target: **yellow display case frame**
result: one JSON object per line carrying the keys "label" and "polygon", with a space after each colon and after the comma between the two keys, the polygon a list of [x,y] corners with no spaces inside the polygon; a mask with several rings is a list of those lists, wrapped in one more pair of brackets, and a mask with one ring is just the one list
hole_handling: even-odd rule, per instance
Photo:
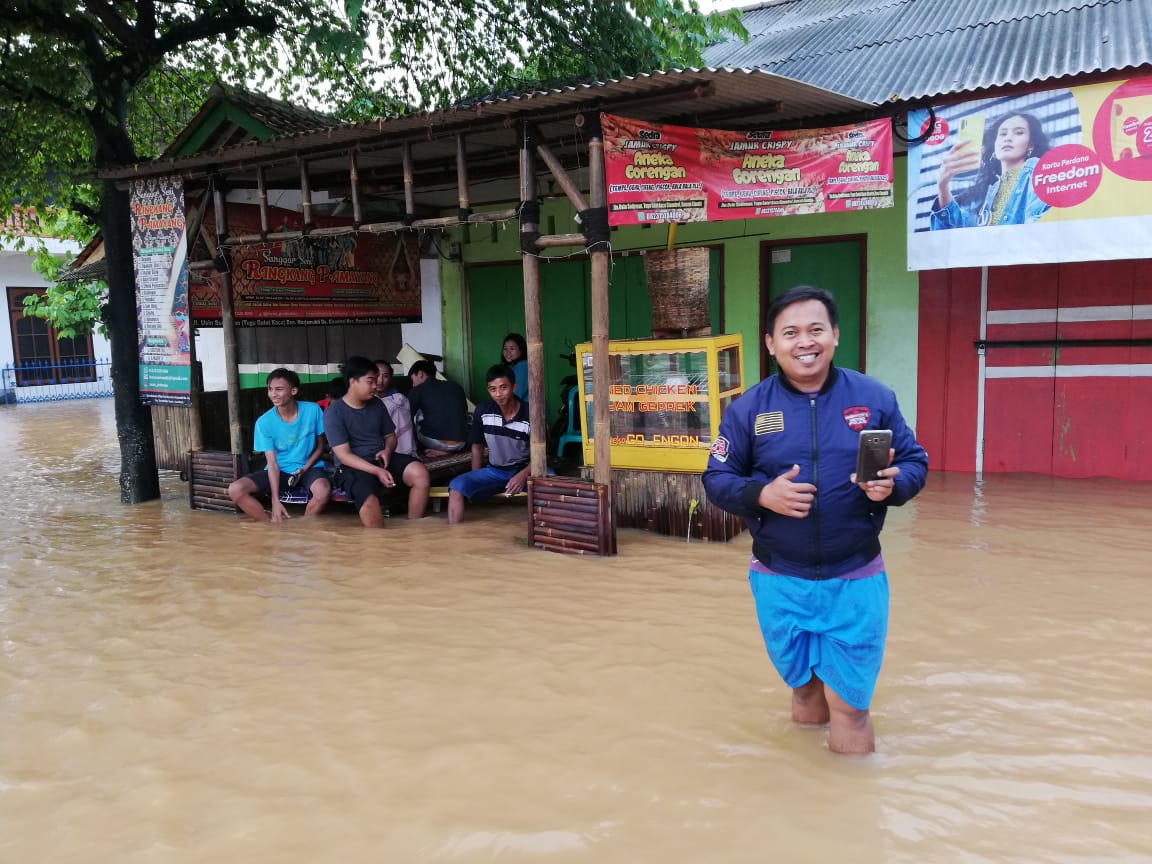
{"label": "yellow display case frame", "polygon": [[[610,433],[613,437],[610,453],[612,467],[691,473],[703,472],[710,449],[717,436],[722,410],[743,391],[743,347],[740,333],[679,339],[610,340]],[[624,357],[697,354],[706,355],[706,376],[703,380],[697,367],[688,375],[668,375],[664,384],[632,380],[637,375],[624,367]],[[575,347],[580,398],[576,401],[581,414],[581,436],[585,465],[594,465],[593,407],[591,365],[592,343],[580,343]],[[706,426],[677,430],[674,419],[691,420],[703,403],[708,406]],[[660,422],[671,424],[666,435],[655,430]],[[648,378],[662,374],[658,369],[645,374]],[[720,368],[723,354],[725,367],[723,383]],[[632,427],[642,424],[639,432]]]}

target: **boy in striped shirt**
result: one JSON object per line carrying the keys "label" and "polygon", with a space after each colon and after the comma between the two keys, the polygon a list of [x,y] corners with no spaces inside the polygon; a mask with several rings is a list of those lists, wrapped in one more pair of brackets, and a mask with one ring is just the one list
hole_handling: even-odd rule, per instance
{"label": "boy in striped shirt", "polygon": [[[473,469],[452,479],[449,486],[448,524],[456,524],[462,520],[466,501],[478,500],[498,494],[515,495],[525,490],[530,468],[530,432],[528,404],[515,396],[516,377],[512,370],[504,364],[497,364],[488,370],[486,377],[489,400],[477,406],[469,433]],[[483,466],[484,446],[488,447],[489,465]]]}

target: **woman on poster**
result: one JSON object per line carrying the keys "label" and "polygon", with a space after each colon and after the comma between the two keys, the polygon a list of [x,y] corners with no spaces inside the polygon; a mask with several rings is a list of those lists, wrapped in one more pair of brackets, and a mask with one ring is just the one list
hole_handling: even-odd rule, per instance
{"label": "woman on poster", "polygon": [[[1050,143],[1037,118],[1030,114],[1014,113],[998,118],[984,135],[982,152],[976,152],[974,142],[963,138],[943,156],[937,182],[938,194],[930,215],[931,230],[993,225],[1012,225],[1036,222],[1050,207],[1039,199],[1032,188],[1032,173],[1040,157],[1050,149]],[[954,196],[950,188],[955,175],[978,170],[977,177],[971,185]]]}

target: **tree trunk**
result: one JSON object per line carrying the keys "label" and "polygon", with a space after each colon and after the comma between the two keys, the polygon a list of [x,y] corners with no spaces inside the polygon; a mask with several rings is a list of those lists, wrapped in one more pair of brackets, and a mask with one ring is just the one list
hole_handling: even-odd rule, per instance
{"label": "tree trunk", "polygon": [[129,215],[129,195],[109,182],[104,182],[99,222],[103,238],[107,263],[108,299],[106,318],[111,344],[111,364],[117,431],[121,455],[120,487],[122,503],[138,503],[154,499],[160,495],[151,410],[140,402],[137,306]]}

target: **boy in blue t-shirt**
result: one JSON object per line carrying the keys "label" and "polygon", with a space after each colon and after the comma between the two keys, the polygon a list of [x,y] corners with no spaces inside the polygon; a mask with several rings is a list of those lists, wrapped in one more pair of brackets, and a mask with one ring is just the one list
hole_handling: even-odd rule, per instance
{"label": "boy in blue t-shirt", "polygon": [[[279,497],[282,489],[299,485],[311,492],[304,516],[316,515],[324,509],[331,495],[331,486],[320,459],[324,446],[323,412],[316,403],[295,400],[300,383],[298,374],[280,367],[267,375],[267,392],[273,406],[256,421],[254,433],[254,450],[265,452],[267,463],[266,470],[253,472],[238,479],[229,486],[228,494],[240,509],[256,521],[277,523],[290,517]],[[271,496],[271,516],[266,511],[258,497]]]}

